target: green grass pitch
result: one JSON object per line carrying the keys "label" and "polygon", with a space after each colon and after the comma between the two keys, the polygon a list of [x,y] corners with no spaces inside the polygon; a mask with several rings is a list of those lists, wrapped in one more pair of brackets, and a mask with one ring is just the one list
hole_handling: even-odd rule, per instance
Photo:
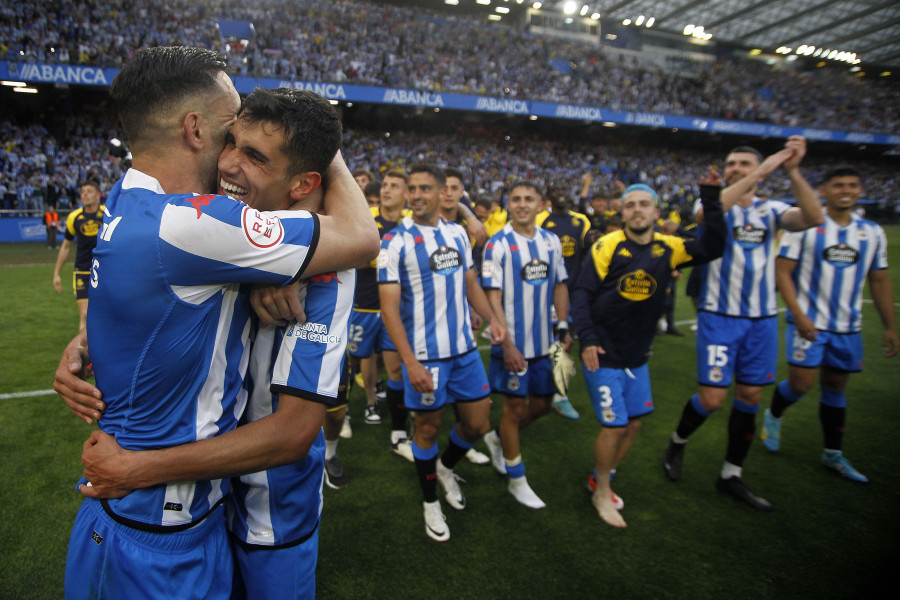
{"label": "green grass pitch", "polygon": [[[694,336],[658,338],[650,364],[656,406],[616,477],[614,488],[625,500],[626,530],[614,530],[599,519],[584,487],[592,465],[592,448],[599,426],[592,413],[580,374],[575,377],[570,398],[583,417],[575,422],[551,414],[522,432],[523,455],[532,487],[548,504],[538,512],[518,505],[506,491],[506,481],[487,466],[459,465],[469,506],[461,513],[443,504],[452,535],[448,544],[436,544],[424,534],[420,492],[413,466],[388,452],[389,425],[364,425],[362,392],[356,390],[350,401],[354,438],[340,441],[339,452],[351,482],[344,490],[326,489],[317,578],[320,599],[380,598],[607,598],[611,599],[704,598],[787,599],[866,598],[891,582],[900,536],[900,458],[893,441],[900,419],[900,358],[881,359],[881,325],[872,304],[865,304],[865,372],[851,377],[845,453],[872,482],[865,486],[846,481],[820,466],[821,438],[815,389],[786,415],[781,453],[772,456],[756,441],[745,467],[745,481],[776,506],[769,515],[755,512],[718,493],[712,486],[724,457],[727,410],[720,411],[690,440],[683,479],[672,484],[663,476],[660,458],[683,405],[695,388]],[[59,354],[77,327],[77,310],[70,289],[56,295],[50,282],[56,253],[39,244],[0,244],[0,474],[0,599],[61,598],[68,535],[81,498],[73,486],[80,473],[80,446],[92,428],[74,418],[55,395],[9,398],[10,394],[50,389]],[[894,290],[900,290],[900,227],[888,227]],[[679,290],[677,319],[685,322],[693,317],[689,303]],[[491,412],[496,424],[502,404],[495,399]],[[63,272],[63,282],[71,281],[71,264]],[[786,375],[782,349],[778,377]],[[454,419],[446,410],[444,427]],[[767,407],[772,390],[764,392]]]}

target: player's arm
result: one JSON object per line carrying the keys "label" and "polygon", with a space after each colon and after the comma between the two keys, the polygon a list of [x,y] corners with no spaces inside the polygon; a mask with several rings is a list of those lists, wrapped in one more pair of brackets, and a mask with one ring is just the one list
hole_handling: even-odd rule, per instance
{"label": "player's arm", "polygon": [[325,174],[326,186],[324,197],[323,213],[319,217],[319,238],[313,255],[302,275],[307,276],[352,268],[376,257],[379,250],[380,240],[377,228],[368,205],[363,194],[346,165],[339,150]]}
{"label": "player's arm", "polygon": [[401,292],[399,283],[379,283],[379,294],[381,306],[382,321],[403,363],[406,367],[408,379],[415,390],[421,393],[430,393],[434,391],[433,380],[430,371],[421,364],[416,357],[407,337],[399,311]]}
{"label": "player's arm", "polygon": [[816,341],[818,332],[812,320],[804,314],[799,305],[796,287],[793,281],[792,274],[798,263],[794,260],[779,255],[776,259],[776,285],[784,301],[794,320],[795,327],[800,336],[809,341]]}
{"label": "player's arm", "polygon": [[60,273],[63,266],[68,259],[72,245],[72,241],[68,239],[64,239],[59,249],[53,274],[53,285],[58,293],[62,292],[61,280]]}
{"label": "player's arm", "polygon": [[568,288],[565,282],[561,282],[554,285],[553,296],[553,304],[557,314],[558,323],[557,328],[559,340],[565,350],[568,352],[572,345],[573,341],[568,329],[568,323],[570,303]]}
{"label": "player's arm", "polygon": [[721,177],[715,170],[709,169],[707,174],[700,181],[700,192],[701,210],[706,213],[706,224],[699,238],[683,241],[686,255],[680,256],[673,256],[674,261],[673,268],[684,264],[686,258],[692,265],[704,264],[722,256],[725,246],[727,234],[721,197],[725,193],[720,187]]}
{"label": "player's arm", "polygon": [[785,148],[794,149],[794,154],[783,165],[791,183],[797,206],[789,209],[781,216],[781,223],[783,228],[790,231],[800,231],[823,224],[824,218],[820,201],[816,193],[803,176],[799,167],[800,163],[806,152],[806,140],[801,136],[790,136]]}
{"label": "player's arm", "polygon": [[502,344],[506,338],[507,329],[505,324],[505,320],[501,323],[498,313],[495,313],[484,291],[479,284],[478,277],[474,269],[470,268],[465,272],[467,299],[472,308],[480,314],[483,318],[488,319],[493,344]]}
{"label": "player's arm", "polygon": [[[762,180],[774,171],[794,154],[794,149],[786,147],[768,157],[759,164],[755,170],[745,177],[722,190],[721,195],[722,211],[727,212],[744,196],[752,192],[753,188]],[[698,224],[705,224],[705,210],[701,207],[696,213],[695,217]]]}
{"label": "player's arm", "polygon": [[55,373],[53,388],[67,405],[73,414],[89,424],[93,424],[95,419],[100,419],[105,406],[101,399],[102,395],[98,388],[84,380],[78,375],[89,362],[86,329],[78,333],[65,348]]}
{"label": "player's arm", "polygon": [[485,243],[488,237],[486,227],[466,205],[459,203],[457,209],[460,214],[466,221],[466,230],[469,238],[473,240],[476,245],[481,246]]}
{"label": "player's arm", "polygon": [[887,269],[870,270],[868,276],[871,296],[885,329],[883,340],[884,352],[882,356],[886,358],[897,355],[900,345],[898,338],[894,308],[894,298],[891,284]]}
{"label": "player's arm", "polygon": [[[522,372],[527,366],[527,362],[522,354],[515,345],[512,336],[506,335],[501,345],[503,352],[505,368],[511,372]],[[502,301],[503,292],[499,289],[486,289],[484,291],[494,315],[496,315],[497,321],[504,330],[508,331],[508,324],[506,319]]]}
{"label": "player's arm", "polygon": [[92,485],[79,487],[86,497],[120,497],[132,490],[173,481],[214,479],[251,473],[299,461],[305,458],[321,427],[325,415],[326,405],[287,394],[280,394],[277,410],[272,414],[216,437],[160,450],[130,451],[119,446],[113,437],[99,430],[94,431],[84,445],[82,459],[85,477]]}
{"label": "player's arm", "polygon": [[601,281],[594,264],[594,250],[586,259],[579,274],[577,283],[573,291],[571,304],[573,323],[581,344],[581,358],[587,370],[594,371],[599,367],[598,354],[606,354],[605,349],[600,345],[599,336],[592,319],[591,310],[591,300],[597,296]]}

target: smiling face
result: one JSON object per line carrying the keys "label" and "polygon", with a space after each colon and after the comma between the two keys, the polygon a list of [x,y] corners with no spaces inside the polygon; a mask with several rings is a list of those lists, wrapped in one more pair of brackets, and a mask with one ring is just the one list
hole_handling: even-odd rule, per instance
{"label": "smiling face", "polygon": [[529,229],[534,225],[537,214],[541,211],[542,205],[541,197],[534,188],[526,186],[516,186],[511,190],[507,208],[509,213],[510,219],[515,227],[519,229]]}
{"label": "smiling face", "polygon": [[825,199],[827,206],[829,210],[841,212],[850,210],[855,206],[863,191],[859,177],[855,175],[843,175],[832,177],[819,189]]}
{"label": "smiling face", "polygon": [[226,144],[218,160],[219,179],[218,192],[242,201],[256,209],[266,211],[288,209],[292,203],[290,194],[294,182],[288,176],[290,161],[282,149],[284,141],[281,129],[265,122],[248,123],[241,118],[226,136]]}
{"label": "smiling face", "polygon": [[748,152],[732,152],[726,158],[724,170],[724,178],[727,185],[731,185],[743,179],[747,176],[760,164],[759,159],[755,154]]}
{"label": "smiling face", "polygon": [[423,172],[418,172],[410,174],[408,186],[409,195],[408,200],[409,207],[412,211],[414,219],[420,223],[435,226],[438,220],[438,212],[441,195],[442,187],[431,173]]}
{"label": "smiling face", "polygon": [[623,201],[622,219],[627,230],[635,234],[640,235],[644,234],[652,228],[654,223],[659,216],[659,211],[653,198],[648,192],[641,190],[635,190],[627,194]]}

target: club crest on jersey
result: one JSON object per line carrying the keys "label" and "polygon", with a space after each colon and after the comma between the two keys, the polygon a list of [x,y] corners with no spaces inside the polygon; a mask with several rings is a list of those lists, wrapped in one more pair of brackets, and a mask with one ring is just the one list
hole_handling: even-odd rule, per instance
{"label": "club crest on jersey", "polygon": [[455,248],[451,248],[445,245],[441,245],[429,258],[429,267],[436,273],[447,276],[452,274],[461,268],[462,264],[462,258],[459,252]]}
{"label": "club crest on jersey", "polygon": [[618,283],[618,291],[620,295],[628,300],[635,301],[643,301],[653,296],[657,289],[657,283],[653,277],[644,270],[637,270],[637,271],[626,274],[619,278]]}
{"label": "club crest on jersey", "polygon": [[768,234],[768,230],[763,228],[758,228],[749,223],[742,226],[733,228],[733,237],[736,242],[743,247],[748,248],[754,248],[764,243]]}
{"label": "club crest on jersey", "polygon": [[244,207],[242,213],[242,224],[244,232],[249,242],[255,246],[261,248],[269,248],[274,246],[281,242],[284,236],[284,232],[282,224],[279,218],[274,216],[264,216],[258,211],[249,207]]}
{"label": "club crest on jersey", "polygon": [[603,422],[607,423],[611,423],[615,421],[616,417],[615,413],[611,407],[605,407],[602,412],[602,418]]}
{"label": "club crest on jersey", "polygon": [[421,401],[422,406],[429,406],[433,405],[435,401],[435,394],[430,392],[422,394]]}
{"label": "club crest on jersey", "polygon": [[389,253],[386,249],[382,249],[379,253],[376,260],[377,264],[377,268],[385,268],[389,265],[390,257]]}
{"label": "club crest on jersey", "polygon": [[482,266],[482,277],[485,279],[489,279],[493,277],[495,269],[494,268],[494,264],[491,260],[486,260]]}
{"label": "club crest on jersey", "polygon": [[517,391],[520,387],[520,382],[518,376],[510,376],[507,382],[507,388],[511,391]]}
{"label": "club crest on jersey", "polygon": [[522,266],[521,277],[523,281],[531,285],[536,286],[540,285],[546,282],[549,276],[549,264],[535,257],[531,261]]}
{"label": "club crest on jersey", "polygon": [[843,268],[856,263],[859,259],[859,252],[845,243],[840,243],[824,249],[824,259],[835,267],[839,268]]}
{"label": "club crest on jersey", "polygon": [[709,372],[709,380],[714,383],[720,383],[724,378],[723,372],[720,367],[713,367]]}
{"label": "club crest on jersey", "polygon": [[665,254],[665,248],[663,244],[653,244],[651,254],[653,258],[657,258]]}

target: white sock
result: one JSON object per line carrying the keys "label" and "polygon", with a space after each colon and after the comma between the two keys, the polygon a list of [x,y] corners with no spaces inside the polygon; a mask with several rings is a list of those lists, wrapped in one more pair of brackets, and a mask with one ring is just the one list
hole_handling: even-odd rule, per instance
{"label": "white sock", "polygon": [[338,440],[331,441],[327,440],[325,442],[325,460],[328,460],[335,456],[338,444]]}
{"label": "white sock", "polygon": [[742,467],[733,464],[726,461],[723,465],[721,473],[721,477],[724,479],[728,479],[732,477],[736,477],[740,478],[742,475]]}

